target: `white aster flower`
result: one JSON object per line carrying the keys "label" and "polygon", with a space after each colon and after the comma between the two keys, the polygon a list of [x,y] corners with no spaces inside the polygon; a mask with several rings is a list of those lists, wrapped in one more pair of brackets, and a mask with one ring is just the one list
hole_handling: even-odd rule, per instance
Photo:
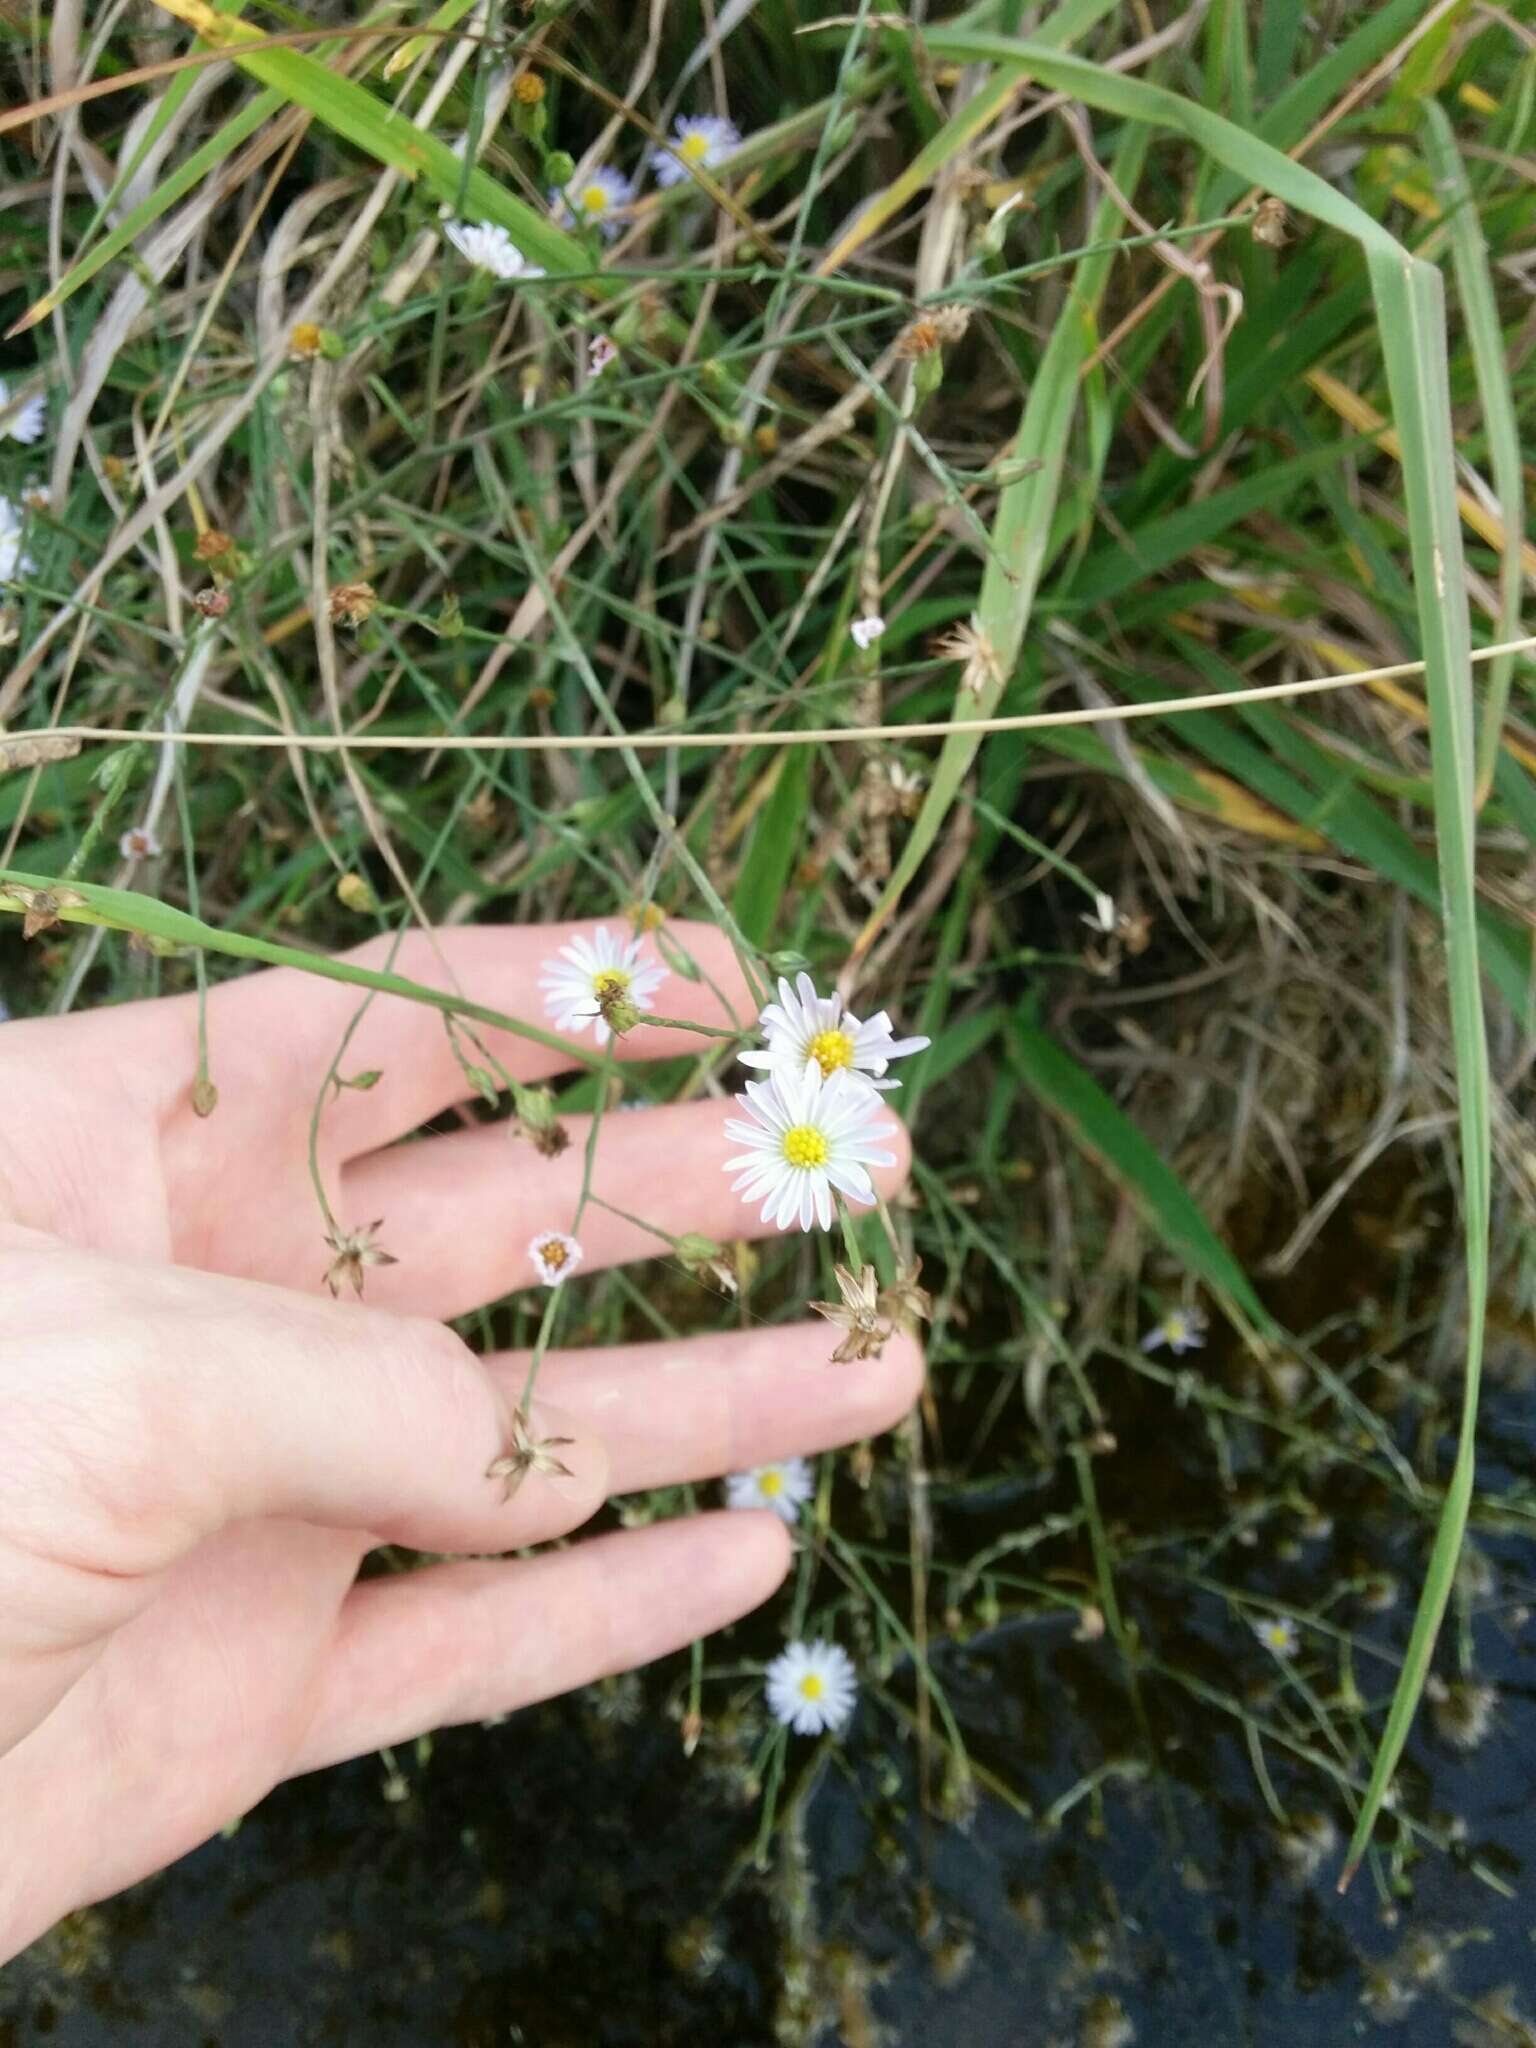
{"label": "white aster flower", "polygon": [[793,1642],[766,1668],[765,1685],[768,1706],[775,1718],[798,1734],[817,1735],[826,1730],[840,1730],[852,1716],[857,1696],[857,1679],[852,1661],[841,1647],[822,1639],[811,1643]]}
{"label": "white aster flower", "polygon": [[881,616],[870,613],[851,623],[850,634],[856,645],[862,650],[866,650],[884,634],[886,624]]}
{"label": "white aster flower", "polygon": [[816,1486],[813,1469],[808,1459],[794,1457],[786,1460],[727,1475],[724,1481],[727,1508],[733,1509],[768,1509],[790,1526],[797,1521],[799,1508],[812,1497]]}
{"label": "white aster flower", "polygon": [[584,1258],[583,1249],[574,1238],[564,1233],[550,1231],[538,1234],[529,1244],[529,1253],[542,1283],[551,1288],[558,1286],[576,1270]]}
{"label": "white aster flower", "polygon": [[580,1031],[593,1022],[597,1044],[605,1045],[612,1034],[601,1013],[603,1000],[623,996],[644,1011],[669,970],[645,957],[641,938],[615,938],[606,926],[599,926],[591,939],[578,937],[545,962],[540,978],[546,1010],[561,1031]]}
{"label": "white aster flower", "polygon": [[546,273],[542,268],[528,263],[503,226],[491,223],[472,223],[445,217],[442,230],[449,241],[471,264],[503,280],[543,278]]}
{"label": "white aster flower", "polygon": [[766,1081],[751,1082],[736,1100],[747,1119],[731,1118],[725,1124],[726,1137],[748,1148],[725,1162],[725,1170],[737,1174],[732,1186],[748,1203],[761,1203],[762,1219],[780,1229],[809,1228],[814,1218],[824,1230],[832,1228],[834,1191],[854,1203],[870,1206],[876,1198],[868,1167],[894,1165],[894,1156],[874,1142],[893,1134],[894,1126],[872,1121],[880,1112],[879,1100],[865,1082],[840,1071],[825,1079],[817,1066],[797,1073],[787,1068],[771,1073]]}
{"label": "white aster flower", "polygon": [[[20,404],[18,408],[7,417],[0,431],[12,439],[25,445],[32,445],[40,439],[46,427],[47,417],[46,397],[42,394],[35,394]],[[4,412],[9,402],[9,390],[5,379],[0,378],[0,412]]]}
{"label": "white aster flower", "polygon": [[651,153],[658,186],[670,189],[698,169],[712,171],[740,148],[742,138],[734,123],[724,117],[706,116],[680,116],[675,120],[670,147],[659,147]]}
{"label": "white aster flower", "polygon": [[1256,1621],[1251,1625],[1259,1641],[1277,1658],[1287,1659],[1294,1656],[1300,1643],[1295,1621],[1288,1616],[1271,1616]]}
{"label": "white aster flower", "polygon": [[760,1069],[801,1072],[814,1065],[825,1078],[845,1069],[882,1091],[901,1085],[883,1078],[890,1060],[920,1051],[930,1045],[927,1036],[895,1039],[888,1013],[883,1011],[863,1022],[844,1010],[841,995],[818,996],[809,974],[799,973],[794,990],[782,976],[778,983],[779,1001],[765,1006],[758,1021],[767,1041],[765,1049],[741,1053],[741,1063]]}
{"label": "white aster flower", "polygon": [[1140,1339],[1140,1348],[1148,1354],[1166,1346],[1176,1357],[1204,1346],[1208,1320],[1204,1311],[1197,1307],[1171,1309]]}
{"label": "white aster flower", "polygon": [[162,846],[156,834],[147,827],[138,826],[129,828],[120,836],[119,849],[122,859],[134,861],[159,857],[162,852]]}
{"label": "white aster flower", "polygon": [[607,240],[618,234],[620,223],[616,214],[630,203],[634,193],[631,182],[615,169],[600,166],[575,178],[565,191],[552,194],[556,218],[565,226],[597,226]]}
{"label": "white aster flower", "polygon": [[35,565],[33,559],[23,548],[22,538],[25,521],[24,509],[0,495],[0,588],[17,581],[31,573]]}

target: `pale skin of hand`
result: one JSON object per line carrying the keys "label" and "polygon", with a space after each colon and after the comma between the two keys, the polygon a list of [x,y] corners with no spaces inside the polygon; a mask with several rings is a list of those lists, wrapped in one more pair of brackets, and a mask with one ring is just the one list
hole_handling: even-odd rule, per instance
{"label": "pale skin of hand", "polygon": [[[508,1502],[486,1468],[506,1449],[527,1359],[474,1356],[443,1323],[530,1281],[528,1238],[573,1217],[586,1124],[571,1119],[572,1148],[550,1161],[496,1126],[396,1143],[467,1093],[437,1013],[393,997],[372,1002],[341,1070],[383,1069],[375,1089],[341,1093],[322,1120],[322,1169],[343,1229],[385,1218],[380,1240],[401,1263],[368,1271],[365,1303],[332,1300],[305,1148],[316,1090],[359,1003],[359,991],[282,969],[219,988],[208,1005],[216,1114],[193,1115],[196,1006],[181,997],[0,1029],[0,1959],[76,1909],[182,1856],[287,1778],[452,1723],[480,1720],[647,1661],[734,1620],[773,1592],[790,1561],[788,1532],[767,1513],[704,1513],[522,1559],[476,1555],[358,1584],[360,1560],[383,1541],[438,1553],[501,1553],[569,1534],[611,1494],[694,1480],[854,1440],[893,1425],[914,1400],[923,1367],[916,1345],[898,1335],[877,1360],[830,1366],[835,1333],[813,1322],[658,1344],[550,1353],[533,1399],[533,1436],[568,1436],[569,1478],[534,1471]],[[721,1170],[723,1105],[703,1100],[608,1117],[600,1136],[595,1190],[673,1234],[762,1235]],[[406,941],[393,969],[538,1022],[538,966],[579,927],[460,929]],[[721,1025],[753,1014],[730,950],[710,927],[675,928],[718,991],[673,975],[656,1000],[669,1016]],[[582,1222],[587,1272],[658,1251],[657,1240],[595,1207]],[[520,1082],[558,1074],[560,1055],[504,1032],[485,1037]],[[626,1060],[699,1050],[699,1038],[643,1025],[621,1043]],[[897,1130],[898,1168],[876,1177],[887,1194],[901,1185],[908,1150]]]}

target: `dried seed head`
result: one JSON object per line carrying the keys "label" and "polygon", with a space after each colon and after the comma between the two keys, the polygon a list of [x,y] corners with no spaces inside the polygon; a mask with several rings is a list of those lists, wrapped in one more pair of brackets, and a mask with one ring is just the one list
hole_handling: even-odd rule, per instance
{"label": "dried seed head", "polygon": [[1251,231],[1254,240],[1272,247],[1283,247],[1289,239],[1287,207],[1277,198],[1270,196],[1261,201],[1252,216]]}
{"label": "dried seed head", "polygon": [[989,690],[1001,688],[1004,680],[1000,656],[975,618],[969,624],[957,626],[935,638],[931,644],[932,652],[941,659],[962,662],[962,667],[961,686],[980,700]]}
{"label": "dried seed head", "polygon": [[29,940],[59,924],[62,910],[84,906],[86,899],[76,891],[65,887],[37,888],[14,883],[5,885],[5,892],[23,905],[23,937]]}
{"label": "dried seed head", "polygon": [[194,558],[202,562],[219,563],[232,555],[235,549],[235,542],[228,534],[214,527],[207,527],[199,534],[193,548]]}
{"label": "dried seed head", "polygon": [[965,335],[971,318],[971,308],[956,303],[927,309],[911,321],[898,338],[895,350],[901,359],[911,361],[930,355],[945,345],[957,342]]}
{"label": "dried seed head", "polygon": [[344,623],[354,628],[361,626],[371,615],[378,604],[377,594],[372,585],[364,580],[335,586],[329,594],[328,611],[332,623]]}
{"label": "dried seed head", "polygon": [[364,877],[354,872],[348,872],[340,877],[335,885],[337,898],[349,909],[364,914],[375,912],[379,908],[377,896],[371,886]]}
{"label": "dried seed head", "polygon": [[555,1113],[553,1093],[547,1088],[519,1088],[514,1091],[515,1124],[514,1132],[527,1137],[541,1156],[552,1158],[560,1156],[571,1143],[568,1130]]}
{"label": "dried seed head", "polygon": [[399,1262],[375,1243],[375,1234],[382,1226],[382,1217],[360,1229],[346,1233],[334,1228],[326,1234],[326,1242],[335,1255],[324,1276],[325,1283],[333,1297],[339,1296],[343,1284],[350,1284],[356,1297],[362,1297],[365,1271],[369,1268],[392,1265]]}
{"label": "dried seed head", "polygon": [[753,429],[752,440],[753,446],[757,454],[763,457],[769,457],[776,453],[779,445],[779,431],[773,424],[763,424]]}
{"label": "dried seed head", "polygon": [[842,1363],[881,1356],[884,1344],[892,1334],[890,1323],[881,1320],[878,1290],[878,1276],[873,1266],[865,1266],[856,1277],[840,1265],[833,1269],[841,1298],[839,1303],[812,1301],[808,1306],[847,1333],[832,1355],[832,1363]]}
{"label": "dried seed head", "polygon": [[918,1322],[930,1322],[932,1318],[932,1298],[930,1292],[919,1284],[922,1267],[921,1257],[915,1257],[910,1268],[900,1267],[891,1286],[880,1291],[877,1300],[878,1311],[894,1325],[910,1333],[914,1332]]}
{"label": "dried seed head", "polygon": [[553,1437],[537,1441],[532,1437],[527,1416],[521,1408],[514,1413],[509,1445],[506,1451],[487,1467],[485,1477],[504,1481],[503,1502],[509,1502],[520,1488],[529,1473],[550,1474],[570,1478],[576,1476],[553,1452],[571,1445],[576,1440],[568,1437]]}
{"label": "dried seed head", "polygon": [[230,609],[231,600],[227,592],[211,586],[198,591],[192,599],[194,609],[207,618],[216,619],[224,617]]}

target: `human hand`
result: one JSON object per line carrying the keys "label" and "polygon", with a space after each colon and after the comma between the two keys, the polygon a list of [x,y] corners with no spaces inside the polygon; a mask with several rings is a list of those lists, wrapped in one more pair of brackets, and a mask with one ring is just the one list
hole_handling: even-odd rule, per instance
{"label": "human hand", "polygon": [[[486,1470],[506,1448],[528,1361],[511,1353],[479,1360],[441,1323],[530,1282],[529,1237],[570,1223],[580,1182],[585,1120],[562,1158],[545,1159],[497,1125],[395,1144],[468,1093],[439,1016],[420,1004],[379,996],[352,1037],[344,1071],[383,1070],[371,1091],[341,1091],[320,1122],[319,1165],[344,1229],[385,1218],[382,1241],[401,1261],[367,1273],[368,1305],[324,1297],[325,1253],[307,1166],[308,1127],[319,1083],[361,999],[357,990],[284,969],[230,984],[209,995],[209,1036],[220,1107],[205,1121],[192,1112],[197,1006],[181,998],[5,1026],[0,1038],[0,1957],[60,1917],[183,1854],[290,1776],[454,1722],[478,1720],[652,1659],[738,1617],[774,1590],[789,1560],[788,1534],[772,1515],[738,1512],[678,1519],[515,1562],[465,1558],[356,1584],[362,1556],[384,1541],[438,1553],[499,1553],[567,1534],[612,1494],[700,1479],[887,1428],[915,1397],[918,1349],[898,1334],[879,1358],[831,1369],[825,1325],[799,1324],[661,1343],[550,1353],[539,1376],[531,1433],[575,1440],[559,1453],[571,1476],[534,1471],[509,1502]],[[607,1118],[599,1140],[595,1192],[675,1235],[752,1236],[763,1228],[729,1189],[721,1103],[702,1100]],[[537,1018],[537,970],[568,930],[463,928],[435,935],[459,988],[505,1013]],[[655,1254],[657,1239],[595,1206],[582,1223],[587,1270]],[[751,1007],[728,947],[710,927],[677,927],[678,936],[742,1019]],[[558,1072],[561,1056],[510,1032],[484,1037],[519,1083]],[[729,1023],[707,984],[672,979],[668,1013],[698,1022]],[[642,1025],[617,1046],[626,1060],[699,1049],[696,1036]],[[418,934],[390,962],[401,975],[441,984],[439,954]],[[379,967],[387,949],[371,944],[353,957]]]}

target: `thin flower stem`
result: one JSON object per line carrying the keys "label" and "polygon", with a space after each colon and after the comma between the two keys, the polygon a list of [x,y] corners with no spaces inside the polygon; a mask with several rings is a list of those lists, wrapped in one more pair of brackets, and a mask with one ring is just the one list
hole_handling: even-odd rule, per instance
{"label": "thin flower stem", "polygon": [[855,1279],[862,1273],[864,1263],[851,1214],[845,1205],[839,1201],[837,1206],[844,1244],[849,1262],[849,1270]]}
{"label": "thin flower stem", "polygon": [[637,1021],[644,1024],[670,1029],[680,1030],[721,1039],[744,1039],[747,1034],[742,1029],[712,1026],[694,1021],[661,1016],[643,1011]]}
{"label": "thin flower stem", "polygon": [[768,1848],[772,1837],[779,1789],[782,1781],[788,1746],[788,1729],[781,1725],[774,1730],[768,1757],[762,1799],[762,1812],[754,1854],[754,1865],[759,1870],[766,1870],[768,1863]]}

